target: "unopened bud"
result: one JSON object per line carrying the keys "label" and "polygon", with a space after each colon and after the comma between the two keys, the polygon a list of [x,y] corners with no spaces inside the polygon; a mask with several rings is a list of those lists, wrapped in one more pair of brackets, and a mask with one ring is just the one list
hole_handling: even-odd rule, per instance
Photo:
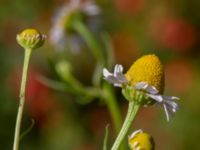
{"label": "unopened bud", "polygon": [[134,132],[128,137],[129,146],[131,150],[154,150],[155,148],[155,144],[153,139],[152,136],[147,133],[146,133],[141,130],[138,130]]}
{"label": "unopened bud", "polygon": [[70,63],[64,60],[62,60],[58,62],[55,67],[56,71],[61,78],[65,80],[67,80],[71,77],[71,73],[72,69]]}
{"label": "unopened bud", "polygon": [[20,34],[17,35],[17,40],[18,44],[20,44],[23,48],[28,49],[36,49],[42,46],[43,45],[46,38],[46,35],[42,34],[38,31],[35,29],[27,29],[23,30]]}

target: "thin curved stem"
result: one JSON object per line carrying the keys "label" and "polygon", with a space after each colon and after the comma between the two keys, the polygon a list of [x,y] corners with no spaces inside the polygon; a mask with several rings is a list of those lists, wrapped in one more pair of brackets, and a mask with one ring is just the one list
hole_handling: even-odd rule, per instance
{"label": "thin curved stem", "polygon": [[73,26],[74,30],[80,34],[87,44],[90,49],[90,50],[96,59],[97,60],[96,67],[94,71],[93,80],[94,85],[99,86],[101,79],[102,74],[102,70],[106,62],[106,60],[102,49],[101,46],[95,37],[90,31],[84,23],[80,20],[76,19],[75,21],[74,19]]}
{"label": "thin curved stem", "polygon": [[129,104],[128,111],[126,117],[126,118],[120,131],[117,138],[116,139],[111,149],[112,150],[118,150],[120,146],[123,141],[123,140],[127,134],[128,131],[138,111],[140,107],[141,106],[137,104],[136,105],[134,101],[130,101]]}
{"label": "thin curved stem", "polygon": [[27,74],[29,62],[32,50],[30,49],[25,49],[25,53],[24,60],[22,76],[20,92],[19,98],[20,98],[19,104],[17,117],[16,121],[15,132],[14,139],[13,150],[17,150],[19,149],[20,135],[20,131],[22,118],[24,105],[25,101],[25,92],[26,86]]}
{"label": "thin curved stem", "polygon": [[105,62],[105,59],[103,55],[103,52],[100,45],[99,44],[96,39],[84,23],[80,20],[76,19],[75,21],[74,19],[73,26],[73,27],[76,31],[77,32],[80,34],[88,45],[91,51],[98,61],[103,62]]}

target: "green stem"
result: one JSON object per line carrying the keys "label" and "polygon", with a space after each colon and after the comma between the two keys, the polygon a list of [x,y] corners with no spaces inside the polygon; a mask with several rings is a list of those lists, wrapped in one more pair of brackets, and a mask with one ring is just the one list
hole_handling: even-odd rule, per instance
{"label": "green stem", "polygon": [[93,81],[94,85],[96,85],[98,86],[101,80],[102,72],[103,67],[104,67],[106,61],[104,56],[103,51],[100,44],[99,44],[97,40],[90,31],[85,25],[82,21],[77,19],[78,20],[74,20],[73,24],[73,28],[81,35],[87,44],[95,58],[97,59],[97,62],[96,67],[94,72]]}
{"label": "green stem", "polygon": [[77,19],[78,20],[74,20],[73,24],[73,28],[83,37],[85,41],[88,45],[91,51],[98,61],[99,60],[101,62],[105,62],[104,55],[103,57],[103,52],[100,45],[99,44],[96,39],[93,35],[85,25],[82,21]]}
{"label": "green stem", "polygon": [[129,129],[135,117],[135,116],[139,109],[140,105],[136,104],[135,103],[134,101],[130,101],[129,104],[127,115],[122,127],[111,149],[112,150],[118,150],[120,146],[123,141],[123,140],[126,136]]}
{"label": "green stem", "polygon": [[114,92],[112,88],[109,84],[105,83],[103,88],[104,90],[104,96],[106,104],[113,120],[113,121],[115,128],[116,132],[118,132],[120,130],[122,122],[122,119],[118,104],[117,103],[116,96],[115,98]]}
{"label": "green stem", "polygon": [[25,53],[24,60],[22,76],[20,92],[19,98],[20,98],[19,104],[17,117],[16,121],[15,132],[14,139],[13,150],[17,150],[19,149],[20,135],[20,130],[22,118],[24,105],[25,101],[25,92],[26,86],[27,74],[29,62],[32,50],[30,49],[25,49]]}

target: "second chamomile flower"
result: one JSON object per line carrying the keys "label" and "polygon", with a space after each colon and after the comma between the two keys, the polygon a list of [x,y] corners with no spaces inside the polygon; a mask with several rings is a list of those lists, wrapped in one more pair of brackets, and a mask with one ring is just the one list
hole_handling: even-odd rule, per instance
{"label": "second chamomile flower", "polygon": [[[178,104],[175,102],[180,99],[179,98],[174,96],[167,96],[163,95],[164,91],[164,70],[162,64],[159,59],[156,55],[145,55],[134,62],[133,64],[127,72],[126,74],[123,74],[123,69],[122,65],[115,65],[114,73],[110,73],[107,69],[104,68],[103,73],[104,79],[115,86],[122,87],[125,97],[129,100],[134,100],[142,105],[147,106],[155,103],[155,104],[159,105],[163,107],[167,118],[167,121],[169,121],[172,114],[176,112],[178,108]],[[140,94],[144,97],[141,102],[140,100],[139,103],[136,98],[135,99],[136,95]]]}
{"label": "second chamomile flower", "polygon": [[[95,22],[97,21],[93,20],[100,14],[100,8],[91,0],[81,1],[83,0],[70,0],[70,1],[64,4],[57,12],[54,18],[53,19],[53,25],[50,31],[50,40],[53,45],[57,48],[61,50],[65,49],[67,45],[68,46],[70,50],[74,53],[78,52],[81,48],[80,44],[81,45],[83,45],[83,42],[79,35],[73,31],[73,23],[74,19],[84,19],[83,21],[89,26],[90,26],[90,22],[92,22],[92,28],[96,28],[93,26],[96,26]],[[88,22],[85,21],[87,20]]]}

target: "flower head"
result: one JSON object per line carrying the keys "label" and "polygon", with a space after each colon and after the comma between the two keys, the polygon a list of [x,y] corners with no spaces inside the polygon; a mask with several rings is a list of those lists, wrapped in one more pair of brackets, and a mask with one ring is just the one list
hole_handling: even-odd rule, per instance
{"label": "flower head", "polygon": [[17,35],[17,42],[23,47],[29,49],[35,49],[41,47],[43,45],[46,38],[46,35],[42,34],[38,31],[35,29],[27,29],[23,30],[20,34]]}
{"label": "flower head", "polygon": [[[103,73],[105,80],[113,84],[116,86],[122,87],[125,98],[131,101],[133,100],[140,104],[145,106],[150,105],[155,103],[155,104],[163,106],[164,109],[166,114],[167,120],[169,121],[172,114],[177,111],[178,107],[178,105],[175,101],[179,99],[178,97],[170,96],[166,96],[162,95],[164,91],[164,70],[162,64],[159,59],[156,55],[146,55],[136,60],[124,76],[123,71],[123,69],[122,65],[116,65],[115,68],[114,73],[110,73],[107,69],[104,68]],[[138,101],[136,97],[137,97],[138,94],[143,96],[143,99]]]}
{"label": "flower head", "polygon": [[154,150],[155,148],[155,144],[153,139],[152,136],[147,133],[144,132],[140,129],[141,130],[137,130],[131,134],[128,138],[129,146],[131,150]]}
{"label": "flower head", "polygon": [[80,46],[82,43],[82,41],[78,35],[73,32],[73,28],[72,28],[74,19],[78,19],[87,18],[88,20],[93,16],[95,16],[99,14],[100,13],[100,9],[99,8],[93,1],[89,0],[84,1],[78,0],[70,0],[68,3],[64,4],[64,6],[60,8],[53,19],[53,25],[50,32],[50,40],[53,45],[58,48],[62,50],[63,49],[68,45],[70,49],[73,49],[73,52],[77,52],[80,50]]}

